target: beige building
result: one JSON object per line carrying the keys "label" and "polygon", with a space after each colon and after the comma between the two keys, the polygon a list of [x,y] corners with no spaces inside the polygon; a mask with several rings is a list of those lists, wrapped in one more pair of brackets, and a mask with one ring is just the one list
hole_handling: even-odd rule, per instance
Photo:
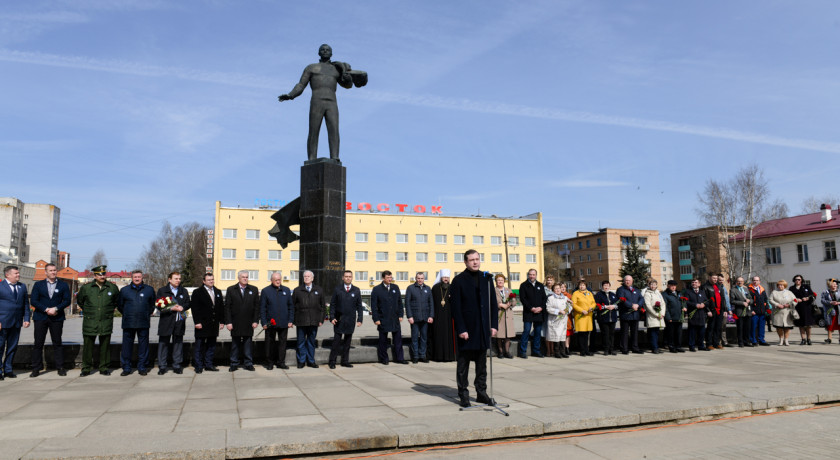
{"label": "beige building", "polygon": [[662,259],[660,261],[661,276],[659,280],[659,286],[662,291],[667,285],[667,281],[675,279],[674,277],[673,266],[672,262]]}
{"label": "beige building", "polygon": [[[518,283],[525,280],[528,269],[534,268],[542,273],[542,218],[540,213],[517,218],[475,217],[458,217],[427,213],[391,212],[348,212],[346,216],[346,269],[353,271],[356,285],[365,291],[380,282],[382,270],[391,270],[398,285],[404,286],[413,281],[416,272],[425,272],[428,283],[432,283],[442,267],[451,269],[453,276],[464,269],[463,254],[468,249],[477,249],[482,256],[482,269],[495,273],[507,273],[509,265],[511,282]],[[213,271],[217,286],[223,288],[234,283],[238,270],[248,270],[251,283],[260,288],[268,285],[271,273],[280,272],[286,284],[296,286],[299,282],[299,242],[294,242],[284,249],[267,233],[276,223],[270,217],[277,209],[264,209],[223,207],[217,200],[212,241],[207,253],[212,251]]]}
{"label": "beige building", "polygon": [[650,264],[651,276],[658,281],[661,277],[661,269],[659,249],[659,231],[653,230],[601,228],[596,232],[577,232],[576,237],[543,243],[546,253],[553,252],[562,257],[572,279],[564,280],[571,289],[575,279],[586,278],[590,289],[599,289],[601,281],[608,280],[615,286],[620,277],[619,273],[624,259],[624,249],[630,245],[632,238],[636,238],[641,251],[646,254],[645,261]]}
{"label": "beige building", "polygon": [[60,208],[50,204],[43,204],[25,203],[13,197],[1,197],[0,202],[0,254],[6,254],[13,258],[18,263],[33,263],[39,260],[54,262],[58,261],[58,235],[60,215]]}

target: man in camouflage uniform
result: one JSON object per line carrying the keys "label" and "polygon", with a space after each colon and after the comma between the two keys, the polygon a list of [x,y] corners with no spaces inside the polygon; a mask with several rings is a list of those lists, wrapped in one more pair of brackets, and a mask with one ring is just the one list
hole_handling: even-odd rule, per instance
{"label": "man in camouflage uniform", "polygon": [[81,375],[83,377],[91,374],[93,366],[93,348],[97,337],[99,338],[100,352],[99,372],[103,375],[110,375],[110,342],[113,326],[114,310],[118,307],[119,297],[119,291],[116,285],[106,280],[106,265],[100,265],[92,269],[95,280],[82,286],[77,295],[77,303],[83,312],[83,351]]}

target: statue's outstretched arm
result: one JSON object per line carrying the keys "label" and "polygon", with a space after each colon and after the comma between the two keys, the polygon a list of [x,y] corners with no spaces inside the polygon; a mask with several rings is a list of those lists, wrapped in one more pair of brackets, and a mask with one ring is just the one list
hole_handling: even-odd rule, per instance
{"label": "statue's outstretched arm", "polygon": [[303,72],[300,80],[289,93],[282,95],[278,98],[280,102],[288,100],[292,100],[300,95],[308,84],[311,76],[311,72],[308,66]]}

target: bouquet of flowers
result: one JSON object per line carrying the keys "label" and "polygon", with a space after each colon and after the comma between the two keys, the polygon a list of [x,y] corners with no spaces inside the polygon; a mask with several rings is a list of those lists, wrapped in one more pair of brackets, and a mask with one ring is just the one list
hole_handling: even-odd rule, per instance
{"label": "bouquet of flowers", "polygon": [[657,301],[654,306],[653,308],[655,313],[659,314],[661,311],[661,305],[659,301]]}
{"label": "bouquet of flowers", "polygon": [[160,298],[156,300],[155,305],[161,312],[168,310],[178,305],[170,296],[166,296]]}
{"label": "bouquet of flowers", "polygon": [[276,326],[277,324],[274,318],[271,318],[270,322],[269,322],[271,326]]}
{"label": "bouquet of flowers", "polygon": [[681,323],[685,321],[685,314],[686,304],[689,299],[686,297],[682,296],[678,299],[681,301],[680,320]]}
{"label": "bouquet of flowers", "polygon": [[513,307],[515,304],[516,294],[512,292],[510,292],[507,298],[507,300]]}

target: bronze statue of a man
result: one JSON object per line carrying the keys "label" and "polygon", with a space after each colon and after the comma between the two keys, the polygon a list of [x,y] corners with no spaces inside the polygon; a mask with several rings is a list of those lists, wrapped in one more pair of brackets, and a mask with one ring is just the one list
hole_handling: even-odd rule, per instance
{"label": "bronze statue of a man", "polygon": [[334,160],[339,160],[339,114],[336,99],[336,89],[337,85],[347,88],[364,86],[367,82],[367,76],[366,72],[351,70],[350,64],[331,61],[332,49],[328,44],[322,44],[318,52],[320,58],[319,62],[307,66],[304,70],[300,80],[289,93],[279,96],[279,102],[294,99],[302,93],[308,83],[312,92],[309,117],[309,131],[307,143],[308,160],[316,160],[320,129],[322,120],[326,118],[326,124],[329,142],[330,158]]}

